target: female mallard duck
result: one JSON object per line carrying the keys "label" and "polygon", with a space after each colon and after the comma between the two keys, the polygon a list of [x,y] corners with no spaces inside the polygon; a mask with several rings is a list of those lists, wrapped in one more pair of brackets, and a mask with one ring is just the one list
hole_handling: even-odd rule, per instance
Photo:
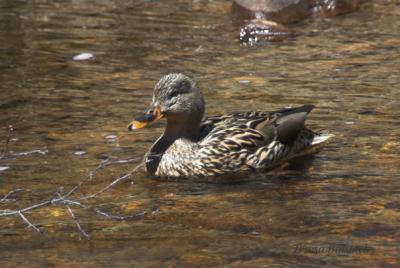
{"label": "female mallard duck", "polygon": [[146,127],[152,122],[165,117],[167,121],[166,130],[151,148],[146,157],[146,172],[162,177],[203,177],[234,174],[255,170],[264,170],[269,169],[281,162],[286,161],[296,156],[304,154],[327,140],[331,136],[317,134],[305,128],[304,124],[307,116],[314,106],[308,105],[271,112],[257,112],[235,113],[226,115],[209,117],[202,120],[205,109],[203,96],[195,82],[184,74],[169,74],[161,78],[155,86],[151,106],[145,113],[129,124],[128,129],[132,130]]}

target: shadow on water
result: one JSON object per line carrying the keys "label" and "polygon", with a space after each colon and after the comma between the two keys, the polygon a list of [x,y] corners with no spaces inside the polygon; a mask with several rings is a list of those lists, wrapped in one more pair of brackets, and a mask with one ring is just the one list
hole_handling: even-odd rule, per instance
{"label": "shadow on water", "polygon": [[[400,63],[399,5],[393,2],[375,1],[365,9],[339,17],[311,20],[304,24],[301,34],[278,43],[265,44],[254,48],[241,46],[237,40],[238,30],[232,18],[230,1],[171,1],[116,1],[1,1],[0,6],[0,138],[6,139],[9,124],[14,128],[8,147],[9,157],[0,158],[0,197],[15,189],[25,189],[11,194],[0,203],[0,209],[19,208],[50,197],[60,187],[71,189],[105,159],[123,160],[142,156],[162,132],[164,123],[139,132],[127,133],[126,126],[133,116],[143,111],[150,101],[154,84],[164,73],[182,71],[195,79],[204,92],[208,115],[247,110],[271,110],[310,103],[316,105],[307,124],[314,130],[322,129],[335,134],[334,140],[317,154],[299,159],[289,165],[265,174],[255,174],[240,181],[217,183],[193,181],[168,181],[149,178],[144,172],[138,172],[87,204],[117,215],[138,215],[129,220],[113,220],[84,209],[72,208],[83,229],[90,234],[90,240],[81,239],[76,224],[64,206],[48,206],[27,214],[27,218],[43,230],[45,235],[38,234],[17,217],[0,217],[0,264],[5,267],[18,265],[55,266],[128,266],[151,267],[162,265],[184,267],[211,266],[233,266],[258,267],[262,266],[305,267],[337,266],[354,267],[367,266],[398,267],[400,258],[399,141],[400,74],[397,70]],[[76,195],[94,193],[134,167],[137,161],[110,165],[98,172]],[[83,52],[93,53],[93,59],[73,62],[72,57]]]}

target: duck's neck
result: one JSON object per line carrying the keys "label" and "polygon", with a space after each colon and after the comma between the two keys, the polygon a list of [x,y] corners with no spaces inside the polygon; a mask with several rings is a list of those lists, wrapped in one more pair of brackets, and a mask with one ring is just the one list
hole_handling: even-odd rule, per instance
{"label": "duck's neck", "polygon": [[182,138],[188,140],[192,142],[196,142],[198,138],[199,134],[200,123],[203,115],[203,113],[199,114],[191,115],[185,117],[167,118],[167,126],[163,134],[155,143],[151,148],[148,154],[146,162],[146,168],[149,173],[153,174],[156,172],[162,156],[169,147],[178,139]]}
{"label": "duck's neck", "polygon": [[177,139],[183,138],[193,142],[197,141],[200,126],[201,118],[200,116],[194,116],[190,117],[175,119],[168,119],[166,128],[163,136],[168,139],[172,139],[174,141]]}

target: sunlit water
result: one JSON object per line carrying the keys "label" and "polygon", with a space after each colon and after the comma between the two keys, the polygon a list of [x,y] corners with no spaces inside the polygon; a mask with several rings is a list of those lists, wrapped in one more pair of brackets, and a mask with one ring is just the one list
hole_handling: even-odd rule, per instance
{"label": "sunlit water", "polygon": [[[80,239],[80,233],[64,206],[47,207],[24,214],[45,233],[38,234],[18,217],[0,218],[0,265],[5,266],[27,265],[48,266],[70,265],[107,266],[136,265],[142,267],[169,266],[216,266],[275,267],[290,266],[319,267],[323,265],[355,267],[364,266],[398,267],[400,263],[400,172],[399,168],[400,132],[400,71],[400,6],[393,1],[374,2],[359,12],[335,18],[311,20],[295,27],[299,35],[286,41],[250,47],[241,46],[238,41],[238,25],[230,13],[230,1],[79,1],[9,1],[0,2],[0,114],[1,140],[5,143],[9,124],[14,127],[8,147],[8,157],[0,160],[0,198],[12,189],[22,189],[0,204],[0,209],[21,208],[50,197],[62,186],[66,192],[78,183],[104,159],[122,160],[142,156],[163,130],[163,123],[140,132],[128,133],[126,127],[132,117],[143,111],[150,100],[154,83],[164,74],[175,71],[184,72],[196,80],[205,94],[208,115],[250,110],[272,110],[292,105],[311,103],[317,105],[308,122],[311,129],[328,131],[336,135],[331,143],[319,153],[284,169],[232,184],[188,181],[165,181],[152,179],[141,172],[120,183],[97,198],[86,203],[119,215],[139,215],[133,219],[123,221],[111,220],[86,210],[72,207],[81,226],[90,236],[90,240]],[[82,190],[86,194],[93,193],[133,168],[138,162],[114,164],[103,168]],[[73,61],[72,57],[81,53],[91,53],[94,57],[86,61]],[[315,249],[348,246],[347,250],[337,251]],[[362,247],[367,250],[353,251],[350,247]]]}

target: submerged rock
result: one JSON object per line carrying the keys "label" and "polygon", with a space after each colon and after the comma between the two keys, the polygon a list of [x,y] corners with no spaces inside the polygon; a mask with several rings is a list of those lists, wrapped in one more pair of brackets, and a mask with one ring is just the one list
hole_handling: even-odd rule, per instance
{"label": "submerged rock", "polygon": [[248,22],[241,28],[239,37],[240,41],[251,46],[260,42],[265,41],[280,41],[289,36],[293,36],[293,31],[289,30],[288,28],[284,26],[271,21],[255,19]]}
{"label": "submerged rock", "polygon": [[311,9],[309,2],[311,0],[235,0],[234,3],[233,10],[241,17],[247,19],[264,19],[280,23],[291,23],[299,21],[305,18],[310,15]]}
{"label": "submerged rock", "polygon": [[353,12],[359,9],[361,5],[362,4],[368,1],[369,0],[316,0],[312,3],[313,9],[313,14],[317,16],[328,17],[336,16],[348,13]]}
{"label": "submerged rock", "polygon": [[330,17],[340,15],[358,10],[362,4],[371,0],[235,0],[233,6],[233,11],[240,17],[244,19],[265,19],[267,20],[285,24],[298,22],[313,14]]}
{"label": "submerged rock", "polygon": [[292,24],[300,21],[312,15],[327,17],[335,16],[355,11],[364,3],[370,0],[234,0],[233,11],[241,20],[251,20],[241,27],[239,37],[241,42],[252,45],[262,40],[267,41],[280,41],[288,37],[293,36],[294,31],[282,25]]}

